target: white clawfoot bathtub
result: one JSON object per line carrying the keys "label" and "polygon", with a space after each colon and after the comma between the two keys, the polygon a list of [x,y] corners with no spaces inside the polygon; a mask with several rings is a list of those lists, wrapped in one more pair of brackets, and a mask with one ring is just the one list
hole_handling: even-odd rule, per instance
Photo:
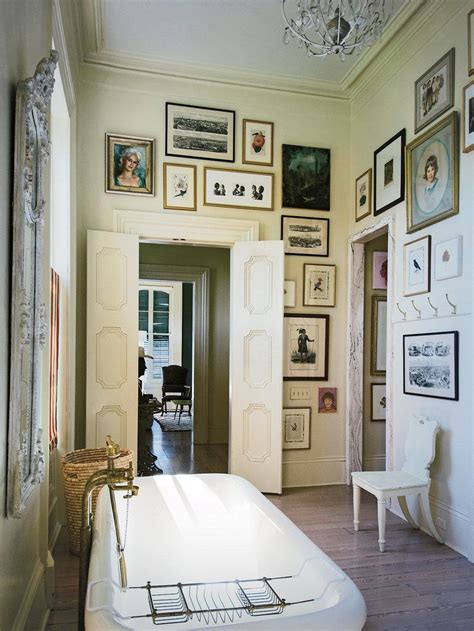
{"label": "white clawfoot bathtub", "polygon": [[[310,630],[361,631],[366,619],[366,607],[359,590],[340,568],[246,480],[232,475],[205,474],[201,475],[155,476],[135,480],[140,488],[138,496],[130,499],[125,551],[129,588],[121,589],[114,527],[107,487],[100,494],[95,519],[85,614],[86,631],[164,628],[179,631],[205,628],[222,629],[239,625],[246,631]],[[167,603],[184,594],[188,615],[185,621],[169,623],[180,617],[151,618],[151,593],[169,608]],[[240,589],[248,590],[250,601],[258,602],[263,577],[272,578],[264,587],[273,600],[267,609],[255,609],[253,615],[239,606],[248,597]],[[116,498],[122,540],[127,519],[127,500],[117,491]],[[189,611],[216,610],[225,606],[231,611],[189,615]],[[210,586],[177,587],[177,584],[214,583]],[[236,587],[235,579],[254,579]],[[152,591],[143,587],[148,583],[159,588]]]}

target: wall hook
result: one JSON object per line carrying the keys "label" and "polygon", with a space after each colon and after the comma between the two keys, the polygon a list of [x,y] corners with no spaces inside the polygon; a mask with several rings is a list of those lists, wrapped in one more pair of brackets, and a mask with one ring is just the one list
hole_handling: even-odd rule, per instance
{"label": "wall hook", "polygon": [[398,302],[397,301],[396,305],[400,313],[402,314],[403,320],[406,320],[406,315],[407,315],[406,311],[403,311],[400,306]]}
{"label": "wall hook", "polygon": [[417,319],[420,319],[421,317],[421,310],[417,308],[415,304],[413,298],[412,301],[412,305],[414,309],[417,313]]}
{"label": "wall hook", "polygon": [[433,305],[431,301],[429,296],[428,295],[427,300],[428,302],[433,311],[434,315],[434,317],[438,317],[438,308]]}
{"label": "wall hook", "polygon": [[446,293],[446,299],[448,303],[452,308],[451,314],[454,315],[455,315],[457,310],[457,306],[450,301],[448,295],[448,293]]}

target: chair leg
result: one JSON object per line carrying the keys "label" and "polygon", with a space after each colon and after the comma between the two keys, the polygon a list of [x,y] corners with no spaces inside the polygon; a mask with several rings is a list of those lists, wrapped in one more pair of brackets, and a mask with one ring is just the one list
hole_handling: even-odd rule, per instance
{"label": "chair leg", "polygon": [[422,514],[425,522],[428,528],[439,543],[443,544],[444,542],[437,529],[433,521],[432,516],[428,493],[427,491],[420,494],[420,505]]}
{"label": "chair leg", "polygon": [[354,531],[359,531],[359,525],[360,503],[360,488],[357,484],[353,483],[353,506],[354,518],[353,523],[354,527]]}
{"label": "chair leg", "polygon": [[386,503],[385,499],[377,499],[378,505],[378,528],[379,538],[378,540],[380,552],[384,552],[385,548],[385,538],[386,516]]}
{"label": "chair leg", "polygon": [[405,496],[399,496],[398,499],[401,510],[407,521],[414,529],[419,529],[419,526],[414,519],[411,514],[408,507],[407,501]]}

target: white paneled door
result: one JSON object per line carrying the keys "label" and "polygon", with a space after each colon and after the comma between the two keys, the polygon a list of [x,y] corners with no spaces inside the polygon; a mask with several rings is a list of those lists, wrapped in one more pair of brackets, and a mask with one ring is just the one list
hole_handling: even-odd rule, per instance
{"label": "white paneled door", "polygon": [[138,235],[95,231],[88,231],[87,310],[87,383],[86,406],[86,447],[105,447],[105,438],[108,433],[122,446],[137,451],[138,308]]}
{"label": "white paneled door", "polygon": [[230,356],[230,376],[231,382],[229,466],[229,472],[247,478],[262,492],[281,493],[282,483],[282,406],[283,296],[284,256],[282,241],[256,241],[252,242],[237,242],[231,252]]}

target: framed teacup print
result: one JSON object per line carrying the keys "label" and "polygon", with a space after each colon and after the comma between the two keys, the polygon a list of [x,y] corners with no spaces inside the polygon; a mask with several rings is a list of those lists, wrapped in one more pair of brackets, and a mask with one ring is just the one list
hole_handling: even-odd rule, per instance
{"label": "framed teacup print", "polygon": [[405,186],[404,158],[406,130],[402,129],[374,152],[374,215],[380,214],[404,200]]}
{"label": "framed teacup print", "polygon": [[154,139],[129,136],[121,136],[106,132],[106,192],[113,193],[147,195],[154,195]]}
{"label": "framed teacup print", "polygon": [[284,314],[284,357],[283,380],[319,380],[326,381],[328,377],[329,320],[329,315],[293,314]]}
{"label": "framed teacup print", "polygon": [[434,250],[434,278],[438,281],[460,276],[462,272],[462,234],[458,236],[436,243]]}
{"label": "framed teacup print", "polygon": [[355,221],[357,222],[371,214],[372,182],[372,170],[371,168],[357,178],[355,184]]}
{"label": "framed teacup print", "polygon": [[204,167],[204,206],[220,206],[252,209],[257,210],[273,210],[273,173],[262,173],[233,169]]}
{"label": "framed teacup print", "polygon": [[265,166],[273,166],[273,122],[267,122],[244,119],[242,123],[242,162],[245,164],[251,164]]}
{"label": "framed teacup print", "polygon": [[404,244],[404,296],[410,296],[430,292],[431,244],[431,235],[426,236]]}
{"label": "framed teacup print", "polygon": [[327,257],[329,254],[329,220],[324,218],[319,218],[288,216],[282,216],[281,221],[281,238],[284,242],[285,255],[298,255]]}
{"label": "framed teacup print", "polygon": [[316,306],[335,307],[335,302],[336,270],[336,265],[304,264],[304,281],[303,306]]}
{"label": "framed teacup print", "polygon": [[412,233],[458,213],[458,136],[457,113],[453,112],[444,118],[422,135],[413,140],[406,148],[407,163],[406,167],[407,175],[407,232]]}
{"label": "framed teacup print", "polygon": [[168,209],[187,210],[196,211],[196,165],[191,165],[168,163],[163,163],[163,207]]}
{"label": "framed teacup print", "polygon": [[308,449],[310,446],[310,420],[311,408],[283,408],[283,434],[282,449]]}
{"label": "framed teacup print", "polygon": [[463,89],[462,114],[462,129],[461,131],[463,139],[463,151],[465,154],[474,150],[474,80],[467,85]]}
{"label": "framed teacup print", "polygon": [[454,102],[454,48],[452,48],[423,74],[415,83],[415,134],[453,106]]}

